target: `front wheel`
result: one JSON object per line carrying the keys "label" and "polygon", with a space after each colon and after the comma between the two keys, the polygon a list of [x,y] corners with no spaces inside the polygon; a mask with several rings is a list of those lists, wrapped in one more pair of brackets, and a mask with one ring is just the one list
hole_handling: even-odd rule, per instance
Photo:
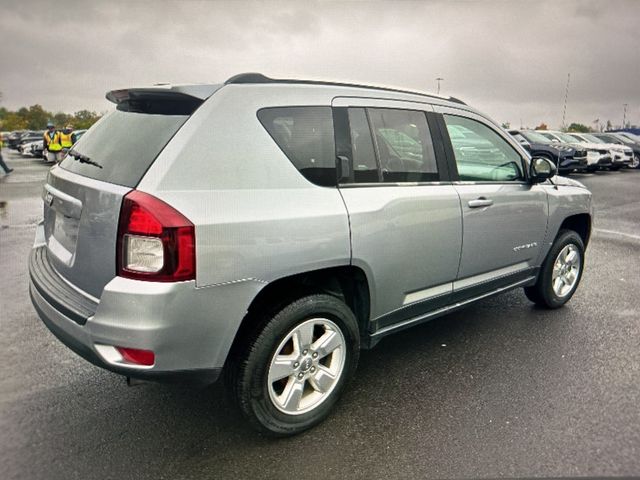
{"label": "front wheel", "polygon": [[538,279],[535,285],[524,289],[526,296],[536,304],[549,309],[559,308],[569,301],[575,292],[581,279],[584,265],[584,244],[581,238],[574,230],[561,230],[550,250],[541,268]]}
{"label": "front wheel", "polygon": [[629,168],[636,169],[640,169],[640,153],[634,153],[633,157],[629,166]]}
{"label": "front wheel", "polygon": [[261,331],[241,347],[241,351],[229,367],[231,369],[228,381],[242,412],[254,428],[264,433],[278,436],[293,435],[312,427],[327,417],[349,379],[355,371],[359,355],[359,336],[358,325],[353,313],[342,301],[329,295],[317,294],[301,298],[289,304],[264,322]]}

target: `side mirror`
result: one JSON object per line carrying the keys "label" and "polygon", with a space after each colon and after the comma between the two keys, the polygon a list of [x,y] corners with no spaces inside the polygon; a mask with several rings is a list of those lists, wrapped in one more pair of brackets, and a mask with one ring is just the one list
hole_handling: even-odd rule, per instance
{"label": "side mirror", "polygon": [[531,162],[530,169],[530,177],[533,183],[541,183],[557,174],[557,167],[549,159],[545,158],[533,158]]}

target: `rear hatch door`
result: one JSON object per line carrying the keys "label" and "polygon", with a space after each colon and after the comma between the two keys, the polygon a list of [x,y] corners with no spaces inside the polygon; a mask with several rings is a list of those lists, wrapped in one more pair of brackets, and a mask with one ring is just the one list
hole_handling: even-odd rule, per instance
{"label": "rear hatch door", "polygon": [[137,185],[158,155],[193,112],[216,89],[203,89],[201,85],[194,96],[171,87],[113,91],[106,96],[117,104],[116,110],[106,115],[83,135],[64,160],[50,171],[43,191],[44,209],[44,229],[48,260],[57,272],[71,285],[95,298],[99,298],[105,285],[116,276],[116,251],[118,222],[123,197]]}

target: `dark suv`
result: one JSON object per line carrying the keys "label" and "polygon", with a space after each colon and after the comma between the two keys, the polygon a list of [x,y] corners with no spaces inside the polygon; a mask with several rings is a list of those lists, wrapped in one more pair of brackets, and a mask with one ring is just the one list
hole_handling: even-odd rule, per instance
{"label": "dark suv", "polygon": [[535,131],[529,130],[509,130],[509,133],[527,150],[531,153],[532,157],[536,157],[547,158],[557,165],[558,172],[567,174],[575,170],[579,171],[583,171],[587,169],[587,151],[584,149],[578,149],[574,146],[565,143],[553,142],[549,139]]}

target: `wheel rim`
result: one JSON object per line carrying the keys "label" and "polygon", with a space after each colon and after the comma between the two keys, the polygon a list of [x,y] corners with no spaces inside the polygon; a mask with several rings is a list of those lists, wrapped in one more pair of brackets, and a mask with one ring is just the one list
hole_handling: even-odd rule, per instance
{"label": "wheel rim", "polygon": [[631,162],[631,168],[638,168],[638,167],[640,164],[640,155],[638,154],[634,154],[634,155]]}
{"label": "wheel rim", "polygon": [[552,275],[552,287],[555,294],[559,297],[566,297],[573,289],[577,283],[580,271],[580,253],[577,247],[573,244],[569,244],[562,249],[555,260]]}
{"label": "wheel rim", "polygon": [[269,395],[274,406],[282,412],[291,415],[298,415],[306,413],[317,407],[328,398],[338,383],[344,368],[346,356],[346,342],[341,331],[333,321],[325,318],[313,318],[294,327],[279,344],[271,360],[267,376]]}

